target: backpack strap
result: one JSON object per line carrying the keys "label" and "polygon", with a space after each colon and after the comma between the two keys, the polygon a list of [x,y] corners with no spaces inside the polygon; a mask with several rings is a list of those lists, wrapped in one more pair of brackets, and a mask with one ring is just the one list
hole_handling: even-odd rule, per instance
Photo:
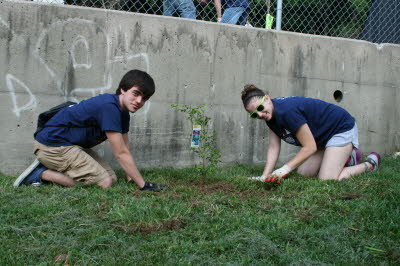
{"label": "backpack strap", "polygon": [[70,124],[68,125],[46,125],[46,124],[52,117],[65,108],[66,108],[74,105],[78,103],[69,101],[64,103],[63,103],[52,108],[44,112],[39,114],[38,119],[37,125],[37,129],[34,134],[34,138],[43,128],[48,127],[59,127],[78,128],[84,128],[93,127],[91,126],[78,126]]}

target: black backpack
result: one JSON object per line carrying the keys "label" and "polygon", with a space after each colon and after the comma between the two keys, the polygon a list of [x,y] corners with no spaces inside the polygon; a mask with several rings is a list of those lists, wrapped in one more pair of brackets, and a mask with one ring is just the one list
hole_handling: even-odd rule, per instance
{"label": "black backpack", "polygon": [[[78,103],[74,102],[69,101],[64,103],[63,103],[52,108],[44,112],[39,114],[37,124],[37,129],[35,133],[34,132],[34,136],[35,138],[36,134],[44,128],[46,123],[56,114],[61,110],[67,107],[77,104]],[[55,125],[55,127],[70,127],[72,126],[64,125]]]}

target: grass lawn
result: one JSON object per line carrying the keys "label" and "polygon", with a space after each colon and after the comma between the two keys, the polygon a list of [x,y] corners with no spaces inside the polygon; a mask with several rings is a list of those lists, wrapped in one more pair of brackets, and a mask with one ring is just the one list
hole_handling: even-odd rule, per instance
{"label": "grass lawn", "polygon": [[53,185],[38,187],[11,187],[15,177],[0,175],[0,265],[47,265],[67,263],[71,265],[93,264],[110,265],[172,265],[181,264],[210,265],[223,264],[246,265],[284,265],[288,264],[315,265],[329,264],[348,265],[400,265],[400,161],[390,158],[384,158],[381,170],[376,173],[367,173],[352,179],[341,182],[330,181],[326,182],[293,174],[281,184],[273,186],[255,181],[247,181],[245,177],[260,174],[262,170],[261,166],[238,165],[228,168],[218,169],[216,173],[204,180],[198,177],[194,169],[162,169],[142,171],[145,180],[168,184],[174,190],[162,193],[140,192],[133,184],[128,184],[119,172],[120,179],[114,187],[104,191],[96,187],[86,187],[64,188]]}

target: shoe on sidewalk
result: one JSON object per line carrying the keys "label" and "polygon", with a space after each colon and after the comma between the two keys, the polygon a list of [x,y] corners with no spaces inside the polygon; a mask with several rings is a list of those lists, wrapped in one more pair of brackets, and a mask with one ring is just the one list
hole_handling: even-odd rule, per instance
{"label": "shoe on sidewalk", "polygon": [[357,165],[361,163],[361,153],[359,149],[355,148],[354,147],[345,165],[345,167],[347,167]]}
{"label": "shoe on sidewalk", "polygon": [[377,171],[379,168],[381,160],[380,159],[380,155],[377,153],[373,152],[371,153],[367,156],[366,161],[367,162],[371,163],[373,166],[372,170],[370,171]]}
{"label": "shoe on sidewalk", "polygon": [[35,160],[15,181],[13,185],[15,187],[17,187],[21,185],[28,185],[39,186],[43,184],[42,180],[41,179],[41,175],[44,171],[48,169],[44,166],[36,159]]}

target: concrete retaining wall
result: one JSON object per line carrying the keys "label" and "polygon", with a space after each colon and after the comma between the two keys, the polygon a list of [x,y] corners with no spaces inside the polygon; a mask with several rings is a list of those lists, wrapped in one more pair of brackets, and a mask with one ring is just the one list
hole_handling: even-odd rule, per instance
{"label": "concrete retaining wall", "polygon": [[[348,110],[356,118],[359,127],[361,148],[364,153],[375,151],[388,154],[400,147],[399,121],[400,45],[377,45],[368,42],[281,32],[181,19],[78,7],[48,5],[29,2],[0,2],[0,170],[7,174],[16,174],[25,168],[34,157],[31,151],[37,114],[67,99],[81,100],[105,92],[113,93],[121,77],[128,70],[136,68],[147,71],[155,78],[157,89],[156,94],[143,109],[132,115],[130,138],[134,155],[140,167],[181,167],[196,164],[196,159],[190,150],[189,136],[191,129],[183,114],[169,107],[173,103],[201,105],[208,104],[208,113],[213,119],[213,128],[219,132],[218,144],[222,151],[224,163],[243,162],[259,163],[265,160],[265,150],[267,143],[267,126],[260,121],[251,121],[241,106],[240,92],[245,84],[253,83],[269,91],[272,97],[294,95],[318,98],[334,103],[333,92],[340,89],[344,95],[343,100],[338,104]],[[117,167],[108,144],[102,144],[97,150]],[[284,144],[281,159],[294,155],[295,149]]]}

